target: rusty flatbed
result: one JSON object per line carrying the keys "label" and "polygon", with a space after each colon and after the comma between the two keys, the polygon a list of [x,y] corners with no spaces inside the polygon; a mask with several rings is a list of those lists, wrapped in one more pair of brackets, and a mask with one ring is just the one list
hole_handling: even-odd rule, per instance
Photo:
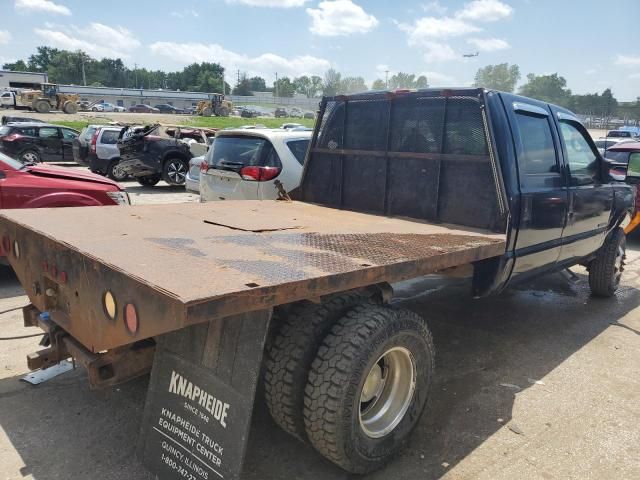
{"label": "rusty flatbed", "polygon": [[[205,321],[382,282],[392,282],[415,277],[503,254],[505,250],[505,236],[462,227],[339,210],[300,202],[252,201],[226,201],[217,203],[146,206],[119,208],[92,207],[4,211],[0,216],[0,231],[6,246],[10,246],[9,259],[33,304],[41,311],[49,311],[56,322],[92,351],[101,351]],[[133,335],[122,326],[122,309],[127,302],[134,302],[140,322],[139,330]],[[115,321],[109,321],[103,312],[102,297],[108,288],[115,296],[119,313]]]}

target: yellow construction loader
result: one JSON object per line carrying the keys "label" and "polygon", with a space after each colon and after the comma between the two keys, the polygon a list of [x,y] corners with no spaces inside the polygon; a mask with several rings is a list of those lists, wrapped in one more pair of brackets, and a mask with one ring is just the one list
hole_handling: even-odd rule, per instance
{"label": "yellow construction loader", "polygon": [[225,99],[224,95],[220,94],[213,94],[210,100],[204,100],[199,102],[196,108],[196,114],[202,116],[210,116],[214,114],[217,116],[228,117],[233,109],[233,103]]}
{"label": "yellow construction loader", "polygon": [[40,113],[47,113],[53,110],[60,110],[68,114],[72,114],[77,113],[78,109],[79,95],[75,94],[67,94],[58,92],[58,84],[42,84],[42,90],[24,90],[16,95],[15,101],[17,108],[27,108]]}

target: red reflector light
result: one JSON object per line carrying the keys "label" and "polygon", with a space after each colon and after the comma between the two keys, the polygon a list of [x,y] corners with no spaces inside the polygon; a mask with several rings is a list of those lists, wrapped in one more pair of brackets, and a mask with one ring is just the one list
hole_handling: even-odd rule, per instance
{"label": "red reflector light", "polygon": [[203,160],[200,165],[200,169],[201,173],[205,173],[208,171],[209,167],[209,166],[206,160]]}
{"label": "red reflector light", "polygon": [[133,304],[130,303],[125,306],[125,326],[129,333],[133,334],[137,333],[139,327],[136,308]]}
{"label": "red reflector light", "polygon": [[15,133],[13,133],[2,138],[3,141],[7,141],[9,142],[17,140],[23,137],[22,136],[22,135]]}
{"label": "red reflector light", "polygon": [[249,166],[241,168],[240,172],[241,177],[245,180],[252,181],[266,181],[271,180],[277,177],[280,173],[281,169],[277,167],[266,167]]}
{"label": "red reflector light", "polygon": [[98,135],[100,130],[96,130],[91,139],[90,145],[90,149],[91,153],[96,153],[96,147]]}
{"label": "red reflector light", "polygon": [[60,277],[59,279],[61,284],[66,284],[67,280],[67,274],[65,271],[61,271],[63,272],[60,272]]}

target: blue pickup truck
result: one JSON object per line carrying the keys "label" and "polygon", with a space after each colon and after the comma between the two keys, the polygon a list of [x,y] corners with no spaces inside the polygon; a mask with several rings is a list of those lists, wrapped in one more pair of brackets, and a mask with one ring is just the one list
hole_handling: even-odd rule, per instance
{"label": "blue pickup truck", "polygon": [[[89,381],[94,388],[111,386],[152,370],[138,452],[143,463],[160,479],[240,477],[257,383],[262,380],[268,409],[278,425],[348,472],[365,473],[382,467],[405,443],[423,412],[434,374],[435,347],[426,319],[398,305],[389,305],[395,282],[434,273],[470,276],[474,297],[496,294],[512,283],[579,264],[587,266],[592,294],[608,298],[616,294],[625,262],[625,228],[631,220],[635,188],[613,178],[585,128],[570,111],[536,100],[490,90],[466,88],[381,92],[323,98],[299,187],[289,192],[284,179],[276,184],[279,201],[234,201],[111,209],[54,209],[45,216],[28,210],[0,212],[0,237],[8,258],[32,304],[24,309],[24,324],[45,329],[49,347],[28,357],[29,368],[46,368],[71,355],[89,371]],[[640,178],[640,158],[630,160],[626,179]],[[258,148],[248,154],[257,163],[265,151]],[[200,268],[184,269],[196,260]]]}

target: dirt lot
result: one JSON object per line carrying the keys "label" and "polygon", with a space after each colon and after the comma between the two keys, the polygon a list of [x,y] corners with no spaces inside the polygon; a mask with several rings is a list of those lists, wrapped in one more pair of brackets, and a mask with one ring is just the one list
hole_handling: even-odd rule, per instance
{"label": "dirt lot", "polygon": [[[502,296],[473,301],[468,295],[468,284],[462,280],[425,279],[397,285],[396,300],[428,319],[437,347],[437,375],[428,406],[407,448],[384,470],[366,477],[372,479],[566,479],[640,479],[640,405],[640,241],[633,240],[630,247],[623,285],[615,300],[591,299],[584,270],[576,269],[578,280],[557,274],[505,292]],[[70,371],[38,387],[19,381],[27,372],[25,355],[38,349],[38,338],[5,340],[9,337],[33,334],[35,330],[22,328],[19,308],[28,301],[10,270],[0,272],[0,431],[0,478],[50,480],[102,479],[151,480],[134,455],[148,379],[144,378],[105,391],[90,391],[83,370]],[[258,393],[244,475],[248,479],[343,479],[352,478],[279,430],[271,420]],[[162,184],[149,190],[127,182],[134,203],[159,203],[197,200],[196,196]]]}

